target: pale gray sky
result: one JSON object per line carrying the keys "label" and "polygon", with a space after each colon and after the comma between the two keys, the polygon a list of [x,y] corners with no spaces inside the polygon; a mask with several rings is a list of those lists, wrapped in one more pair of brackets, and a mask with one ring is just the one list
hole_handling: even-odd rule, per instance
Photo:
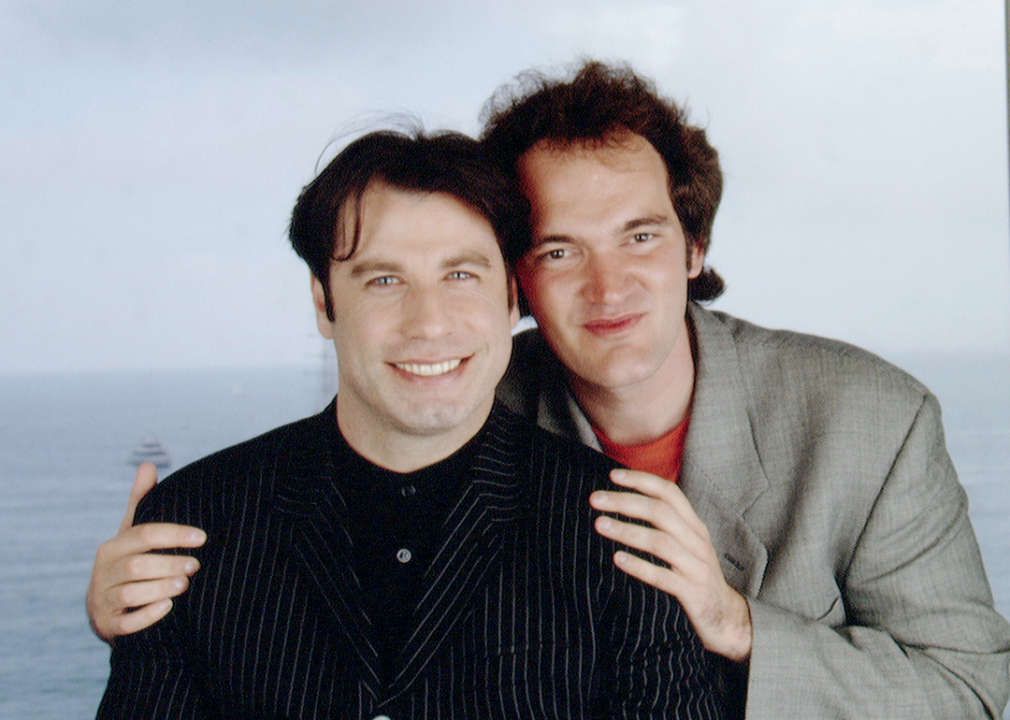
{"label": "pale gray sky", "polygon": [[285,230],[291,206],[331,138],[394,111],[416,112],[430,126],[479,131],[478,112],[493,89],[527,67],[566,64],[582,55],[630,62],[670,96],[685,102],[720,151],[727,181],[709,258],[730,286],[716,306],[761,323],[839,337],[888,355],[912,350],[1003,351],[1010,349],[1010,287],[1004,13],[1000,0],[715,1],[475,2],[466,0],[342,2],[27,2],[0,0],[0,203],[4,251],[0,274],[0,372],[298,363],[318,354],[306,270],[287,245]]}

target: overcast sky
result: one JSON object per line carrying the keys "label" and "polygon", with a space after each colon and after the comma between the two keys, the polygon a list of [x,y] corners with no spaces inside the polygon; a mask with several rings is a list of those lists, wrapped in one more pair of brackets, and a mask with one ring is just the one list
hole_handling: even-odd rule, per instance
{"label": "overcast sky", "polygon": [[727,181],[709,259],[728,281],[729,291],[714,306],[762,323],[840,337],[887,355],[915,350],[1002,351],[1010,350],[1005,13],[999,0],[875,0],[720,2],[680,1],[482,2],[473,0],[267,3],[253,0],[150,2],[0,0],[0,258],[0,373],[303,363],[320,352],[308,292],[308,272],[287,245],[285,230],[292,204],[330,142],[350,130],[381,124],[390,112],[414,112],[430,127],[479,132],[479,109],[495,88],[529,66],[555,67],[585,56],[628,61],[687,107],[720,151]]}

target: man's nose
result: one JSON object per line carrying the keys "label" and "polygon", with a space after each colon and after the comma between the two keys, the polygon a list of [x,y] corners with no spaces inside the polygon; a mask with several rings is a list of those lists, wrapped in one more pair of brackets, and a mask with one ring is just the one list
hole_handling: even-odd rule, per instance
{"label": "man's nose", "polygon": [[623,297],[627,280],[625,270],[619,258],[593,254],[587,259],[586,266],[585,281],[583,292],[587,300],[596,304],[606,305],[619,303]]}
{"label": "man's nose", "polygon": [[405,308],[403,318],[404,334],[409,337],[425,338],[436,337],[447,332],[452,322],[452,310],[451,305],[447,300],[444,289],[437,287],[412,287],[405,297]]}

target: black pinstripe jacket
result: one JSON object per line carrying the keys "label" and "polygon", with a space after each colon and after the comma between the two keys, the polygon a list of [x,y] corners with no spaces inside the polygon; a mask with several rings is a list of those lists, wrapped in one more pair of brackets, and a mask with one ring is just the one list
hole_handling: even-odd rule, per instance
{"label": "black pinstripe jacket", "polygon": [[712,665],[677,602],[616,570],[611,560],[615,545],[593,532],[589,493],[606,485],[611,460],[532,426],[498,406],[493,411],[462,496],[444,523],[444,540],[428,573],[395,678],[386,686],[378,681],[378,657],[351,560],[346,507],[336,487],[331,441],[336,415],[333,404],[324,412],[213,455],[175,473],[150,493],[138,512],[138,522],[173,521],[204,527],[210,539],[197,553],[202,568],[167,618],[148,630],[118,640],[113,652],[111,676],[98,718],[454,718],[530,720],[534,718],[722,718]]}

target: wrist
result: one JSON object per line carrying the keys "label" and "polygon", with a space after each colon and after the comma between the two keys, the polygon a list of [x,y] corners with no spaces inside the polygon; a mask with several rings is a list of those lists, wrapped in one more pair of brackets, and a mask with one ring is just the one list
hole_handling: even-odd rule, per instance
{"label": "wrist", "polygon": [[746,599],[741,595],[734,593],[733,609],[730,614],[722,649],[719,653],[731,661],[741,663],[748,661],[752,652],[753,642],[753,628],[749,605]]}

